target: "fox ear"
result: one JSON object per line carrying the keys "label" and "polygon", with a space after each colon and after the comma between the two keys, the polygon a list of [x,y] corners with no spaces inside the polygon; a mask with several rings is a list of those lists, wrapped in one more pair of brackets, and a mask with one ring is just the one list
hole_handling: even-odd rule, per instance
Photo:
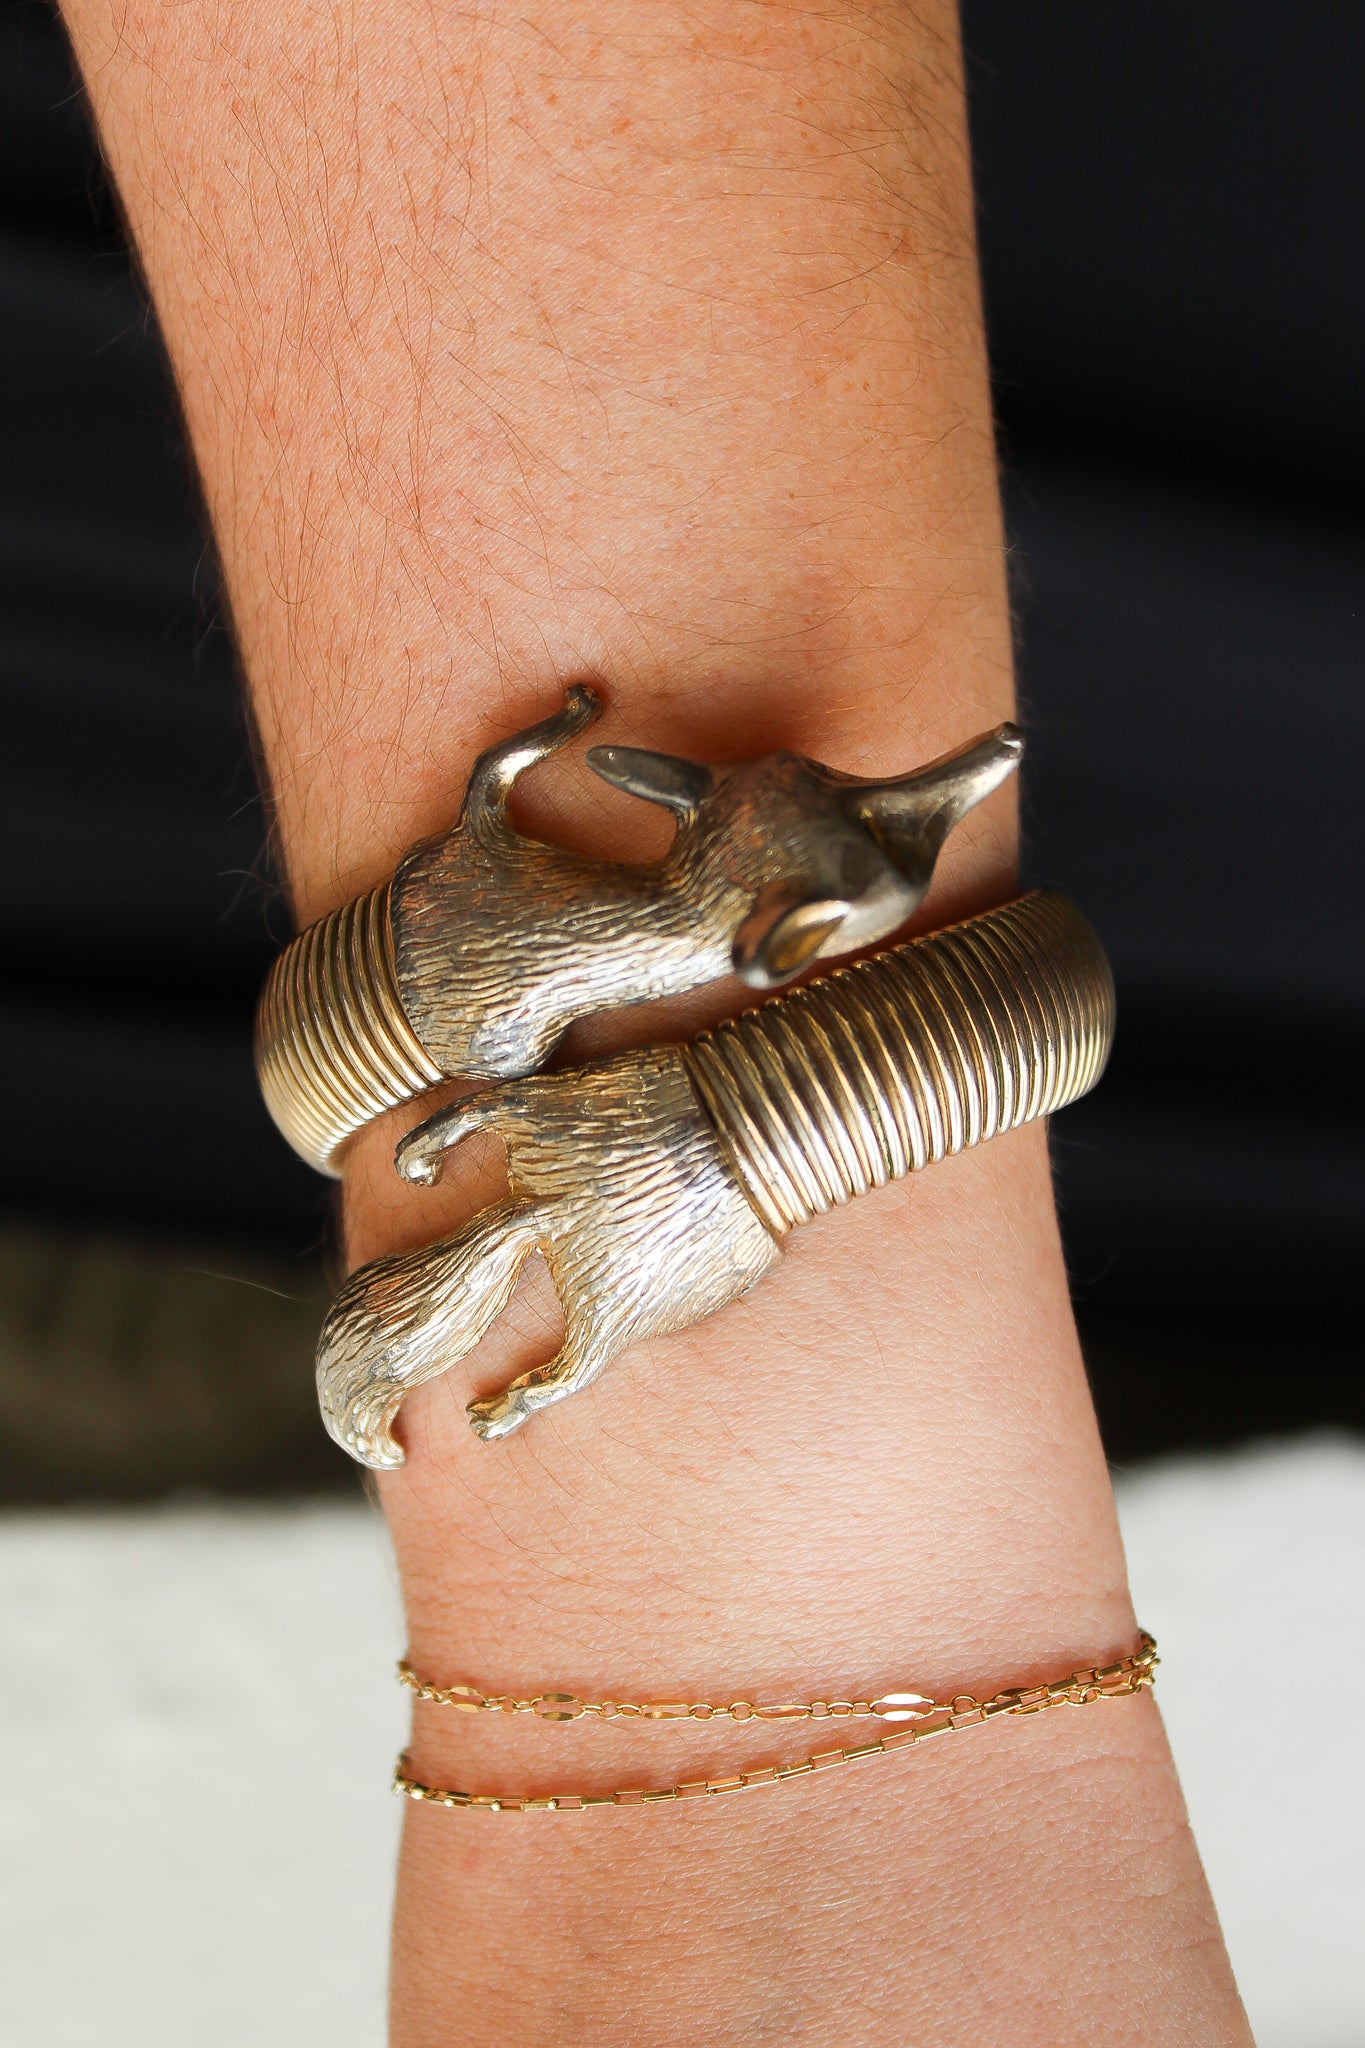
{"label": "fox ear", "polygon": [[774,989],[793,979],[815,960],[825,943],[843,922],[851,906],[840,899],[802,900],[781,885],[771,885],[760,892],[752,908],[736,933],[732,949],[733,969],[746,984],[757,989]]}
{"label": "fox ear", "polygon": [[588,750],[587,763],[602,780],[638,798],[666,807],[682,818],[689,818],[712,791],[715,780],[711,770],[704,765],[655,751],[614,746],[599,746]]}
{"label": "fox ear", "polygon": [[939,853],[949,833],[969,811],[1009,777],[1019,765],[1025,743],[1016,726],[1006,723],[961,749],[893,781],[857,785],[845,798],[849,808],[869,825],[891,860],[921,896],[927,889]]}

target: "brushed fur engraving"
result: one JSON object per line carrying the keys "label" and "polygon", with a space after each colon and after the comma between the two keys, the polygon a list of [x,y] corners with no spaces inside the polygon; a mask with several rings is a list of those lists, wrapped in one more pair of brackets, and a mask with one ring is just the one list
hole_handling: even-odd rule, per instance
{"label": "brushed fur engraving", "polygon": [[421,1046],[444,1074],[493,1079],[522,1077],[541,1068],[576,1017],[676,994],[735,971],[754,988],[776,989],[821,959],[858,950],[892,933],[914,913],[929,884],[940,848],[954,825],[1013,771],[1023,746],[1009,724],[939,761],[892,779],[860,780],[787,752],[716,768],[650,751],[610,746],[591,749],[587,762],[606,782],[673,812],[677,833],[662,861],[632,864],[588,858],[519,832],[507,809],[517,778],[582,733],[601,713],[597,693],[581,683],[567,690],[562,711],[481,755],[470,777],[459,821],[450,834],[412,850],[397,870],[390,902],[395,968],[401,1005]]}
{"label": "brushed fur engraving", "polygon": [[698,1102],[679,1050],[667,1048],[623,1055],[583,1069],[486,1090],[428,1120],[399,1149],[399,1171],[428,1184],[439,1177],[443,1152],[478,1130],[493,1129],[506,1146],[511,1194],[439,1244],[378,1260],[358,1271],[342,1290],[324,1325],[317,1361],[323,1419],[333,1438],[362,1463],[378,1468],[403,1462],[390,1426],[404,1395],[469,1354],[509,1301],[525,1259],[537,1248],[544,1254],[565,1313],[565,1341],[555,1358],[469,1410],[471,1425],[486,1441],[504,1436],[541,1408],[585,1386],[630,1342],[686,1327],[736,1297],[764,1275],[780,1256],[779,1245],[750,1207]]}

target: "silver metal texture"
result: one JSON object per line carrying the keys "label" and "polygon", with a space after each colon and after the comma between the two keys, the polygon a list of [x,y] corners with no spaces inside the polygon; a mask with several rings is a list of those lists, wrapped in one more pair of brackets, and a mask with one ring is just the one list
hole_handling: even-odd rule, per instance
{"label": "silver metal texture", "polygon": [[324,1325],[318,1352],[318,1390],[328,1432],[360,1462],[379,1468],[403,1462],[390,1428],[404,1394],[468,1355],[510,1299],[523,1263],[534,1249],[544,1253],[565,1314],[566,1336],[558,1355],[467,1410],[475,1432],[487,1441],[507,1435],[535,1412],[586,1385],[632,1341],[690,1326],[737,1297],[775,1266],[785,1234],[806,1218],[1071,1102],[1099,1079],[1113,1034],[1113,986],[1102,946],[1080,913],[1063,895],[1046,890],[874,957],[771,1001],[683,1047],[652,1048],[480,1092],[430,1117],[397,1146],[396,1168],[413,1183],[438,1180],[445,1152],[476,1131],[494,1130],[506,1145],[510,1195],[438,1244],[369,1263],[347,1281]]}
{"label": "silver metal texture", "polygon": [[574,1018],[677,994],[733,972],[760,990],[782,986],[819,960],[859,950],[898,930],[921,903],[947,832],[1015,769],[1023,742],[1008,724],[912,774],[863,781],[786,752],[716,768],[654,752],[611,746],[590,749],[587,762],[604,781],[672,812],[678,829],[661,861],[633,864],[590,858],[529,836],[512,823],[507,805],[520,775],[570,742],[601,714],[597,693],[582,683],[568,689],[561,712],[486,752],[475,765],[454,830],[409,852],[388,887],[302,933],[273,968],[258,1015],[257,1058],[265,1098],[280,1129],[305,1159],[333,1175],[345,1140],[376,1114],[443,1078],[517,1079],[540,1069]]}

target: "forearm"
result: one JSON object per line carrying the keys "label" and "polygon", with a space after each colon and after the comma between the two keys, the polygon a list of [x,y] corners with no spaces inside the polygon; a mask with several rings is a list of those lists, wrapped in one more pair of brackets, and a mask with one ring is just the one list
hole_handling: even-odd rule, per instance
{"label": "forearm", "polygon": [[[1008,714],[1009,645],[954,23],[950,9],[600,6],[336,13],[72,1],[68,15],[181,382],[269,764],[282,847],[302,920],[383,877],[413,839],[446,825],[475,752],[553,706],[565,679],[600,678],[616,739],[717,759],[785,745],[853,771],[912,766]],[[405,1469],[384,1481],[419,1669],[522,1693],[561,1683],[597,1697],[854,1694],[911,1678],[942,1695],[1046,1675],[1121,1653],[1135,1638],[1110,1500],[1072,1330],[1041,1141],[1023,1132],[808,1226],[775,1277],[708,1325],[630,1353],[596,1387],[503,1445],[475,1441],[462,1406],[550,1349],[554,1303],[531,1286],[476,1357],[404,1404]],[[810,1780],[706,1810],[498,1822],[423,1808],[409,1814],[396,1945],[396,2039],[580,2039],[896,2038],[1245,2040],[1154,1711],[1145,1701],[1010,1723],[847,1783]],[[526,1785],[653,1783],[804,1753],[793,1730],[456,1728],[422,1709],[413,1761],[428,1777]],[[363,1135],[347,1160],[347,1235],[355,1259],[438,1236],[498,1171],[492,1158],[428,1193],[402,1187],[389,1164],[398,1118]],[[930,922],[1009,893],[1013,818],[997,796],[949,843]],[[567,762],[533,780],[531,816],[585,848],[646,851],[632,808],[601,803]],[[691,1014],[721,1014],[733,992],[709,990]]]}

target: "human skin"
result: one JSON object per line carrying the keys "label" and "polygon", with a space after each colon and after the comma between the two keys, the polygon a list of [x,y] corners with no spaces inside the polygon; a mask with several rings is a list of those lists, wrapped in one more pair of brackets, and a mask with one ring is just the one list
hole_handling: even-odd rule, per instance
{"label": "human skin", "polygon": [[[66,16],[180,384],[267,763],[279,846],[301,923],[383,878],[412,840],[449,824],[476,752],[556,705],[564,681],[595,677],[610,707],[599,737],[718,760],[786,746],[859,774],[907,769],[1009,715],[1010,642],[953,9],[703,1],[279,7],[260,0],[68,0]],[[708,1324],[628,1353],[590,1389],[492,1447],[473,1438],[463,1407],[553,1349],[557,1306],[539,1274],[478,1352],[404,1404],[407,1465],[382,1480],[418,1670],[520,1694],[558,1686],[598,1698],[866,1697],[891,1686],[982,1694],[1125,1654],[1137,1639],[1114,1512],[1071,1319],[1041,1132],[1005,1138],[803,1228],[776,1274]],[[558,1818],[407,1809],[395,1924],[392,2029],[397,2048],[544,2039],[650,2048],[705,2042],[1243,2043],[1249,2041],[1152,1697],[1002,1722],[924,1750],[726,1801]],[[419,1705],[411,1768],[432,1782],[534,1792],[673,1782],[808,1752],[811,1726],[475,1724]],[[361,1134],[346,1159],[345,1234],[352,1262],[441,1235],[498,1186],[497,1152],[457,1156],[434,1192],[401,1185],[390,1158],[412,1108]],[[657,853],[664,821],[591,781],[577,751],[527,778],[525,822],[585,849]],[[1013,886],[1013,795],[1002,791],[953,835],[921,925],[1000,901]],[[742,1000],[735,984],[578,1031],[576,1050],[676,1034]]]}

